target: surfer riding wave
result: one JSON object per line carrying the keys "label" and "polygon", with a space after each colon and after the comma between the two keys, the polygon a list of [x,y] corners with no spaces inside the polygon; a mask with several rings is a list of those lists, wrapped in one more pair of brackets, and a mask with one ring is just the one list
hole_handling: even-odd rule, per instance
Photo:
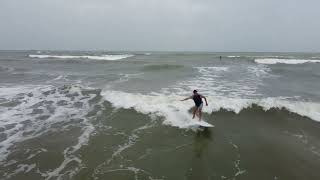
{"label": "surfer riding wave", "polygon": [[202,110],[203,104],[202,97],[205,100],[206,104],[207,107],[208,105],[207,101],[206,97],[205,97],[200,94],[198,94],[197,90],[194,90],[193,93],[193,95],[182,100],[180,101],[184,101],[189,99],[193,99],[193,100],[195,104],[195,106],[193,112],[193,120],[197,114],[198,118],[199,116],[199,121],[201,121],[202,114]]}

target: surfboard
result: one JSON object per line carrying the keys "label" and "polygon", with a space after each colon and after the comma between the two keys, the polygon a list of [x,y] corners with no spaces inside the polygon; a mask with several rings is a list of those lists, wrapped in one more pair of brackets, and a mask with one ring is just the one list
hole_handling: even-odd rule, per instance
{"label": "surfboard", "polygon": [[214,125],[213,125],[202,120],[203,121],[196,121],[195,125],[196,124],[197,124],[202,127],[214,127]]}
{"label": "surfboard", "polygon": [[192,121],[189,125],[189,127],[195,126],[202,127],[206,127],[211,128],[209,127],[213,127],[215,126],[211,124],[206,122],[207,121],[202,120],[200,121],[196,120],[192,120]]}

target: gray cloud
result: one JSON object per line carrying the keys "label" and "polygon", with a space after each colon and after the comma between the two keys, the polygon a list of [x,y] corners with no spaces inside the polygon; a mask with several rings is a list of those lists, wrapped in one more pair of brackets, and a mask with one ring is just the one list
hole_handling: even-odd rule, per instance
{"label": "gray cloud", "polygon": [[16,0],[0,0],[0,17],[1,21],[0,36],[0,49],[69,49],[92,50],[98,49],[109,50],[167,50],[236,51],[319,51],[320,47],[320,11],[316,8],[320,7],[320,2],[316,0],[301,1],[297,0],[244,0],[240,1],[232,0],[109,0],[32,0],[25,1]]}

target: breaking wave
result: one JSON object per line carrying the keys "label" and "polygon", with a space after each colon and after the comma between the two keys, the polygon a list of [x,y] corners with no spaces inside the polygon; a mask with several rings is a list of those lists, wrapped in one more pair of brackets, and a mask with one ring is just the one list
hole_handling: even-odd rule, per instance
{"label": "breaking wave", "polygon": [[296,64],[313,63],[320,63],[320,60],[303,59],[284,59],[268,58],[264,58],[260,59],[257,59],[253,60],[257,63],[262,64]]}
{"label": "breaking wave", "polygon": [[[139,112],[146,114],[153,114],[165,117],[164,124],[181,128],[185,128],[192,120],[189,112],[192,102],[181,102],[180,100],[186,97],[177,94],[167,95],[156,93],[152,93],[147,95],[130,93],[118,91],[111,91],[107,90],[102,92],[102,96],[108,101],[111,102],[114,107],[128,109],[132,108]],[[246,108],[248,108],[255,104],[262,107],[266,111],[275,108],[281,109],[284,108],[291,112],[296,113],[302,116],[306,116],[316,121],[320,121],[320,104],[312,102],[305,102],[293,101],[283,97],[255,99],[230,98],[224,97],[208,96],[207,98],[209,103],[209,107],[204,107],[203,111],[207,113],[215,112],[223,109],[237,113]]]}
{"label": "breaking wave", "polygon": [[126,54],[122,55],[109,55],[93,56],[81,55],[83,56],[67,55],[29,55],[30,58],[50,59],[83,59],[100,60],[111,60],[109,61],[119,60],[135,56],[130,54],[129,54]]}

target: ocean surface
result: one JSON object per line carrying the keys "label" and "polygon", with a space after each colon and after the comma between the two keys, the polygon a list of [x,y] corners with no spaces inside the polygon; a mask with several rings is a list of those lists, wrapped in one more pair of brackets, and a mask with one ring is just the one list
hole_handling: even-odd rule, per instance
{"label": "ocean surface", "polygon": [[[184,52],[119,52],[97,51],[0,51],[0,179],[7,180],[143,180],[199,180],[204,179],[283,180],[320,180],[320,53],[206,53]],[[204,106],[204,120],[214,125],[214,128],[203,129],[187,126],[193,121],[191,113],[194,104],[192,100],[181,102],[180,100],[191,95],[194,89],[207,98],[209,106]]]}

